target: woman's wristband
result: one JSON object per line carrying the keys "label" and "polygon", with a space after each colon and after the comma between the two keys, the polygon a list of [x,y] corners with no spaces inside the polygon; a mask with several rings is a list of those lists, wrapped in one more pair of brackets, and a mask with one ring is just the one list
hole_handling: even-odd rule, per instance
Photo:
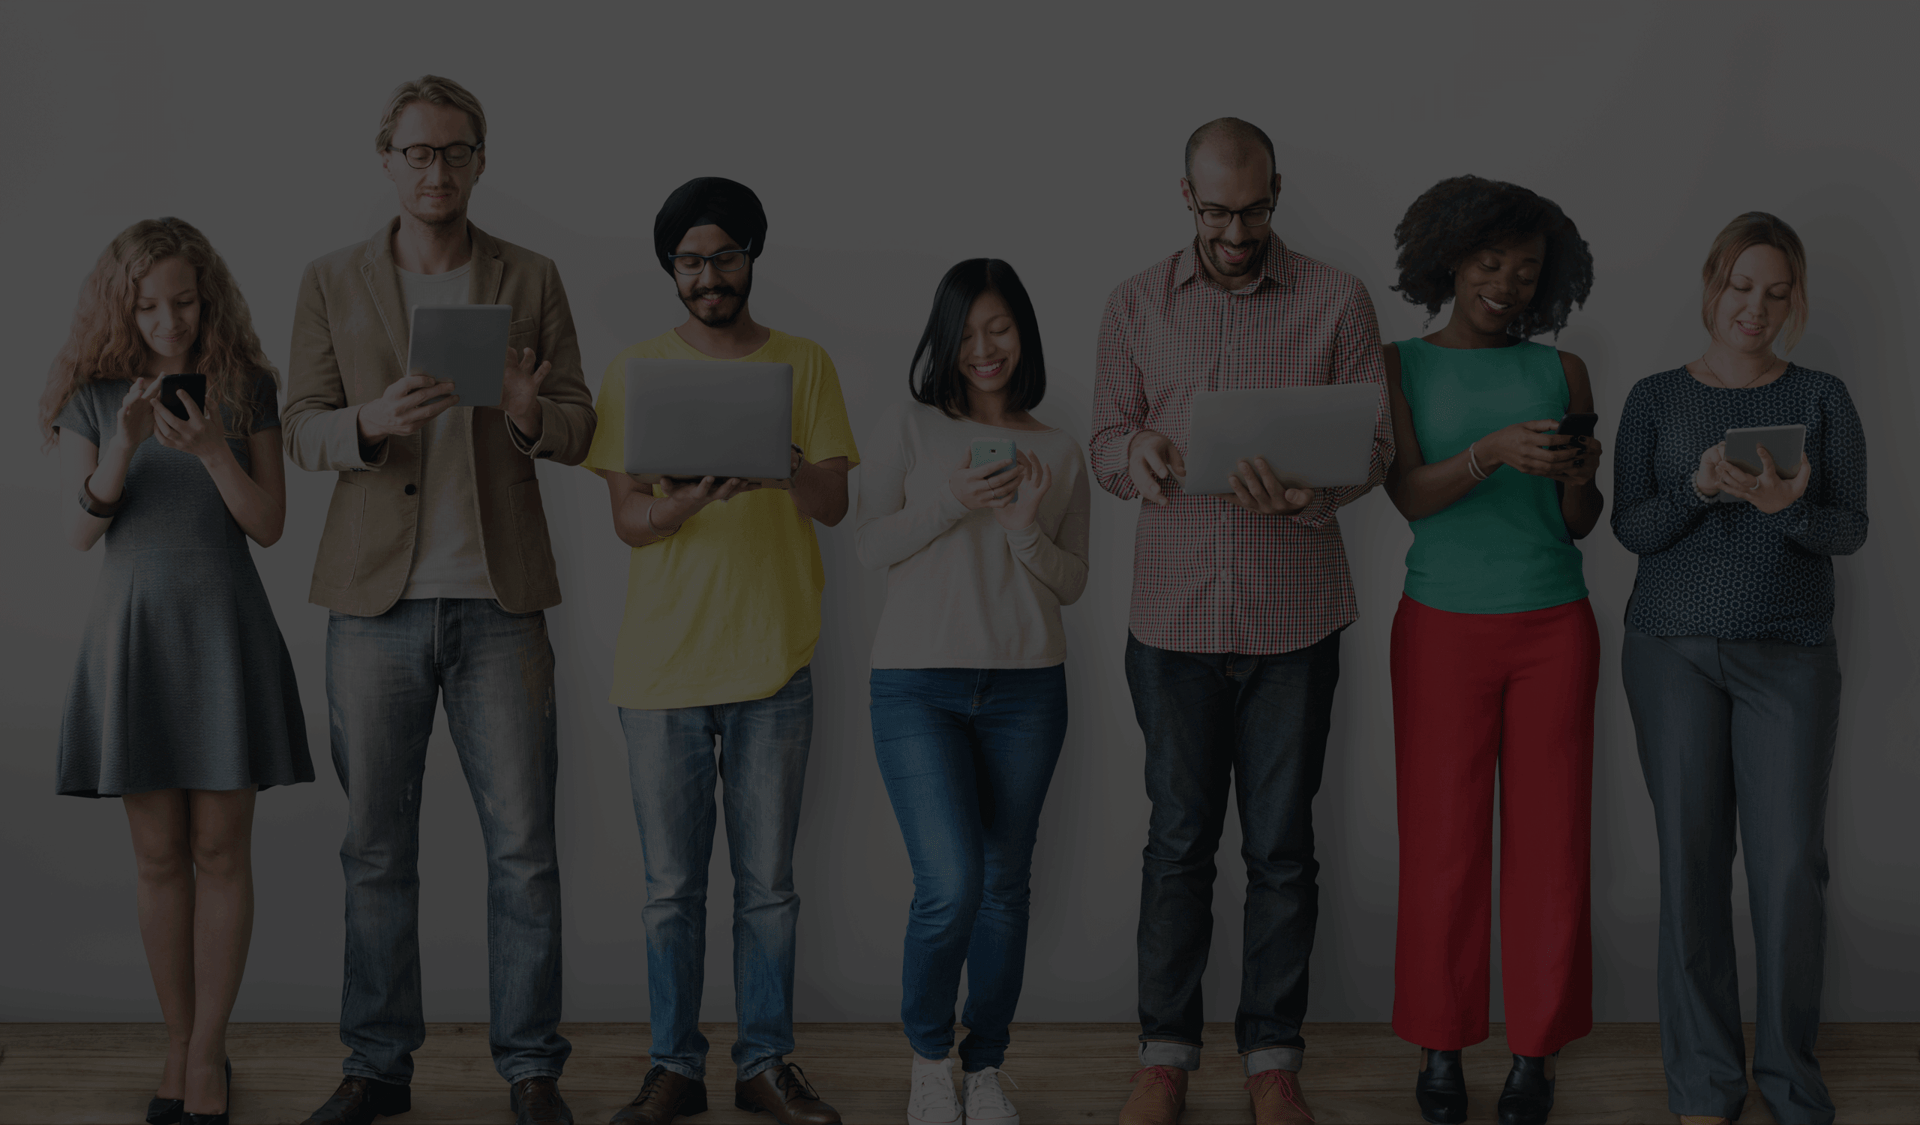
{"label": "woman's wristband", "polygon": [[121,498],[110,503],[100,500],[91,493],[89,488],[91,473],[87,478],[83,480],[78,499],[81,508],[95,518],[107,519],[115,516],[125,502],[124,490]]}

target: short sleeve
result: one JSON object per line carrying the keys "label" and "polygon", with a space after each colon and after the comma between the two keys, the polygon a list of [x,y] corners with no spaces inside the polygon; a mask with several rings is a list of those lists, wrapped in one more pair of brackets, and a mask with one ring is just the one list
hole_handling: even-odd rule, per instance
{"label": "short sleeve", "polygon": [[846,457],[850,467],[861,463],[847,416],[842,392],[833,363],[824,350],[815,345],[813,362],[808,365],[811,371],[810,386],[803,391],[796,416],[795,437],[803,447],[803,454],[809,462],[818,463],[840,457]]}
{"label": "short sleeve", "polygon": [[582,464],[585,469],[613,472],[625,472],[624,422],[625,418],[625,389],[624,366],[628,353],[622,353],[609,363],[595,401],[597,422],[588,454]]}
{"label": "short sleeve", "polygon": [[78,385],[62,410],[55,420],[54,425],[63,432],[69,431],[85,439],[97,447],[101,445],[100,425],[97,415],[98,395],[94,393],[95,384],[87,383]]}
{"label": "short sleeve", "polygon": [[254,411],[250,432],[257,432],[281,427],[278,388],[274,377],[262,371],[257,377],[254,389]]}

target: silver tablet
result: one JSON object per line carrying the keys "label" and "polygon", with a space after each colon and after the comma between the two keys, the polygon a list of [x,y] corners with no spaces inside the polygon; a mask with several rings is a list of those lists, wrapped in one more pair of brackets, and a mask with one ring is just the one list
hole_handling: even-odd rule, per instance
{"label": "silver tablet", "polygon": [[788,487],[791,473],[793,373],[789,364],[739,361],[647,359],[627,359],[624,470],[646,484],[663,477],[724,479],[735,477],[775,487]]}
{"label": "silver tablet", "polygon": [[[1733,428],[1725,431],[1723,456],[1728,463],[1751,475],[1758,476],[1762,469],[1757,447],[1764,445],[1774,460],[1779,477],[1784,480],[1791,479],[1799,474],[1803,461],[1805,430],[1803,423],[1780,426]],[[1714,500],[1739,502],[1737,497],[1730,497],[1723,491],[1715,494]]]}
{"label": "silver tablet", "polygon": [[422,372],[438,380],[454,382],[460,407],[499,407],[502,396],[507,345],[512,305],[448,305],[444,306],[414,306],[411,311],[407,374]]}
{"label": "silver tablet", "polygon": [[1315,386],[1198,392],[1192,398],[1190,427],[1185,456],[1187,472],[1181,489],[1194,494],[1232,494],[1229,476],[1238,472],[1237,462],[1264,457],[1276,476],[1289,488],[1325,488],[1366,484],[1369,475],[1373,439],[1384,389],[1383,384],[1352,383]]}

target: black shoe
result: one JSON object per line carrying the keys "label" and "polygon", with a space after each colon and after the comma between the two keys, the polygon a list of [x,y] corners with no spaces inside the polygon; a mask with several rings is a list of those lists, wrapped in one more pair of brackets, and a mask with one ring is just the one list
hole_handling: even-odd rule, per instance
{"label": "black shoe", "polygon": [[376,1116],[393,1116],[410,1111],[410,1087],[359,1076],[348,1076],[341,1083],[329,1100],[311,1114],[303,1125],[370,1125]]}
{"label": "black shoe", "polygon": [[[181,1111],[179,1117],[175,1119],[182,1125],[229,1125],[229,1112],[224,1110],[216,1114],[203,1114],[184,1110],[184,1100],[180,1101]],[[230,1058],[223,1063],[226,1092],[226,1098],[230,1107],[232,1080],[232,1070]]]}
{"label": "black shoe", "polygon": [[556,1079],[550,1076],[538,1076],[521,1080],[510,1087],[510,1108],[516,1113],[516,1125],[574,1125],[574,1119],[569,1108],[559,1094]]}
{"label": "black shoe", "polygon": [[184,1110],[184,1100],[178,1098],[168,1099],[156,1097],[150,1099],[145,1119],[148,1125],[178,1125]]}
{"label": "black shoe", "polygon": [[1423,1048],[1423,1064],[1416,1081],[1415,1094],[1423,1121],[1436,1125],[1459,1125],[1467,1120],[1468,1100],[1461,1062],[1461,1052],[1457,1050],[1442,1051]]}
{"label": "black shoe", "polygon": [[1545,1125],[1554,1102],[1556,1053],[1542,1057],[1513,1055],[1513,1064],[1497,1104],[1498,1125]]}
{"label": "black shoe", "polygon": [[641,1090],[630,1103],[615,1114],[609,1125],[667,1125],[677,1117],[704,1113],[708,1108],[708,1092],[703,1080],[690,1079],[656,1064],[645,1075]]}

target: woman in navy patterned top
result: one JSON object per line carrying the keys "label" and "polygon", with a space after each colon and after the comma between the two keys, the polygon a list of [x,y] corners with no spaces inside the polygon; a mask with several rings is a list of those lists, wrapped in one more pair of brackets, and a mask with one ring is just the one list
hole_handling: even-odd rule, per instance
{"label": "woman in navy patterned top", "polygon": [[[1753,211],[1722,230],[1705,263],[1702,316],[1712,339],[1700,360],[1641,380],[1628,396],[1617,439],[1613,532],[1641,561],[1627,616],[1623,674],[1659,835],[1661,892],[1658,981],[1669,1107],[1689,1122],[1721,1122],[1739,1115],[1747,1093],[1730,901],[1737,823],[1750,887],[1758,982],[1754,1079],[1779,1122],[1826,1123],[1835,1113],[1813,1052],[1822,984],[1825,885],[1824,814],[1837,725],[1840,675],[1832,629],[1833,555],[1852,554],[1866,540],[1866,455],[1861,425],[1842,381],[1775,356],[1775,338],[1790,352],[1807,321],[1805,254],[1796,233],[1774,216]],[[1757,477],[1724,458],[1727,429],[1804,424],[1806,453],[1794,476],[1785,479],[1765,448]]]}

